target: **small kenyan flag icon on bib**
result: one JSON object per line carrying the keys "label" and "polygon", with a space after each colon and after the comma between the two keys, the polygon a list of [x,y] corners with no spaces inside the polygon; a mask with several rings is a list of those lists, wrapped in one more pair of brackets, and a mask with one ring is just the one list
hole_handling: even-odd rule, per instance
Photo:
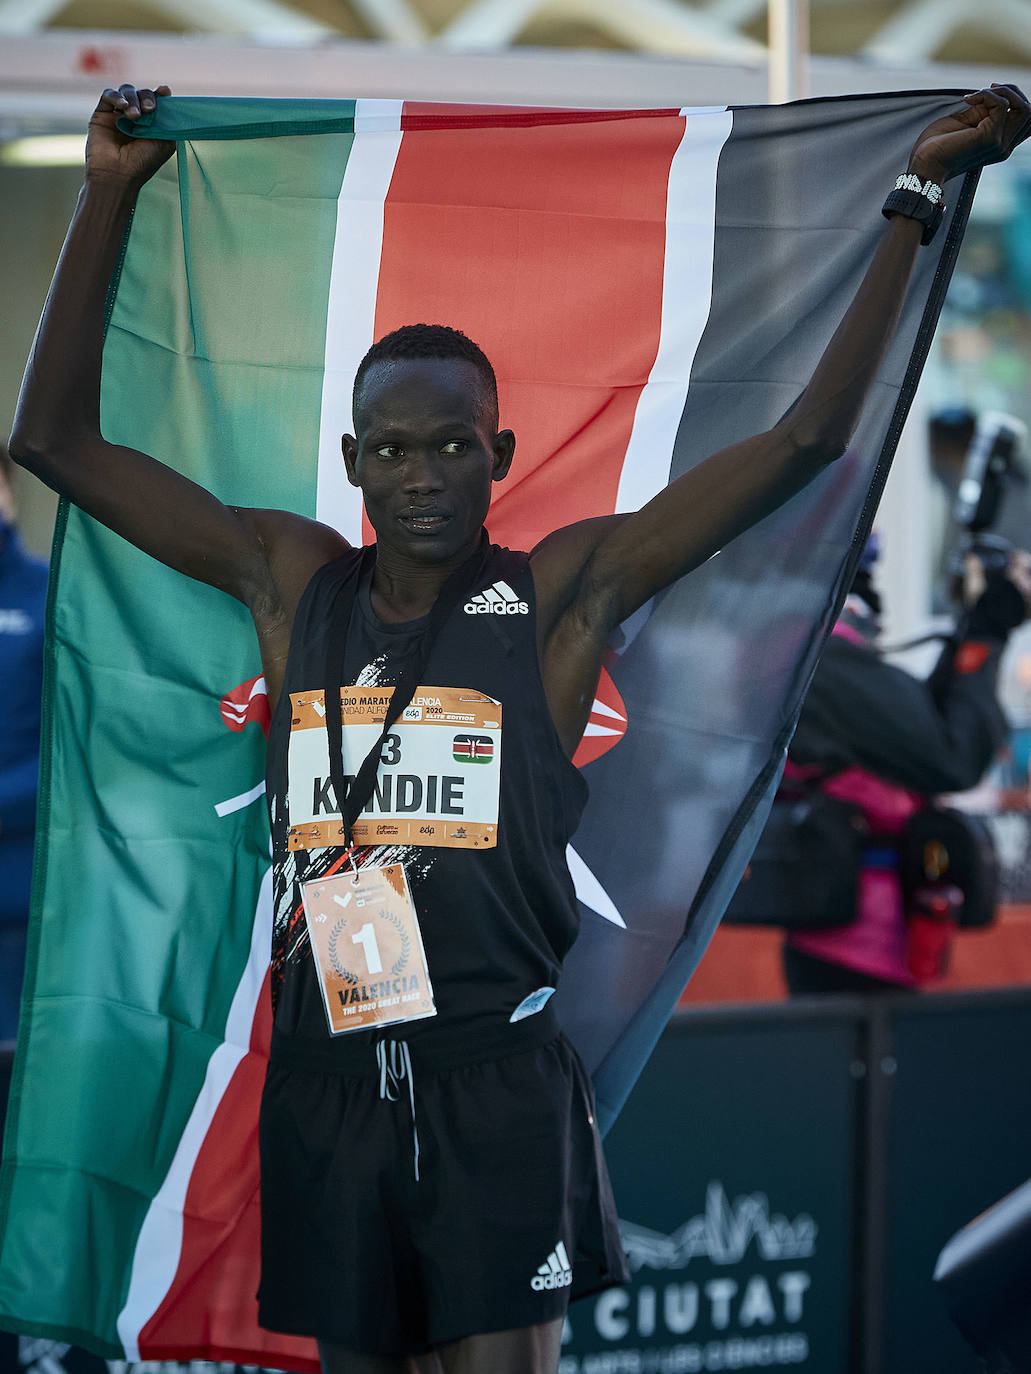
{"label": "small kenyan flag icon on bib", "polygon": [[492,738],[485,736],[466,734],[459,734],[453,738],[453,757],[457,762],[486,764],[493,761],[494,753],[494,742]]}

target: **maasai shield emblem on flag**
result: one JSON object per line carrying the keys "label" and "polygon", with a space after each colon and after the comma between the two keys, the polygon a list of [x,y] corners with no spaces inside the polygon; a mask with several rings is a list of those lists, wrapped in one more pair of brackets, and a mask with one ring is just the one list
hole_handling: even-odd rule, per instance
{"label": "maasai shield emblem on flag", "polygon": [[[880,205],[920,128],[958,103],[958,93],[927,92],[732,110],[534,111],[373,103],[164,100],[152,132],[181,140],[178,154],[142,192],[113,303],[104,361],[102,422],[107,438],[152,452],[233,503],[294,509],[361,538],[362,516],[339,459],[355,367],[374,337],[419,319],[461,327],[484,347],[499,373],[503,422],[519,435],[513,476],[498,490],[488,525],[495,541],[525,548],[568,520],[635,508],[715,448],[769,426],[794,402],[856,288],[882,226]],[[316,1369],[313,1344],[256,1327],[258,1228],[255,1122],[268,1036],[269,840],[261,796],[264,702],[254,635],[241,605],[166,570],[65,506],[55,544],[34,926],[2,1185],[0,1324],[130,1358],[209,1358]],[[759,830],[807,678],[871,516],[935,320],[974,187],[954,183],[945,231],[921,254],[902,324],[849,455],[802,494],[631,619],[614,639],[579,758],[593,797],[569,856],[585,919],[556,1000],[611,1120],[710,934]]]}

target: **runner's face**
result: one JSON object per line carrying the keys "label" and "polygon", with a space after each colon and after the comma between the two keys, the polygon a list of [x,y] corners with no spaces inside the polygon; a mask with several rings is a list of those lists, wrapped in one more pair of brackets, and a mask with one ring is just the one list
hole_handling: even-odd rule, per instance
{"label": "runner's face", "polygon": [[359,437],[344,436],[343,449],[349,480],[362,490],[367,513],[380,544],[416,562],[437,564],[453,560],[474,550],[489,506],[492,483],[506,476],[515,442],[510,431],[497,432],[484,399],[480,374],[472,363],[461,360],[421,359],[375,363],[365,375],[355,419]]}

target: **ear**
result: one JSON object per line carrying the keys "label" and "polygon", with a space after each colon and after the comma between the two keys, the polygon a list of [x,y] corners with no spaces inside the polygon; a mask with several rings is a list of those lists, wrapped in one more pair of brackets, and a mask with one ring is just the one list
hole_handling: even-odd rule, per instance
{"label": "ear", "polygon": [[512,462],[516,443],[514,432],[507,429],[499,432],[493,446],[494,462],[492,473],[492,481],[502,481],[507,475]]}
{"label": "ear", "polygon": [[360,486],[356,470],[358,451],[357,441],[354,436],[345,433],[341,440],[341,448],[348,480],[350,484],[356,487]]}

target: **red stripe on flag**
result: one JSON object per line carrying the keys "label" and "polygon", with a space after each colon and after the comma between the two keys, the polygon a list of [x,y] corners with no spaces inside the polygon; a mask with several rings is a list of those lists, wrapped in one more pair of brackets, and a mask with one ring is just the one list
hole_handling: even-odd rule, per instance
{"label": "red stripe on flag", "polygon": [[[442,130],[440,107],[406,106],[403,138],[386,204],[375,335],[418,320],[456,325],[482,345],[498,371],[503,422],[520,440],[513,477],[497,489],[489,523],[494,539],[525,548],[553,529],[580,517],[612,513],[638,399],[653,365],[659,342],[665,243],[665,209],[670,163],[684,133],[684,120],[675,112],[588,114],[544,118],[539,111],[500,110],[493,127],[478,110],[473,128],[459,118]],[[139,1337],[142,1358],[162,1358],[207,1346],[211,1357],[252,1363],[268,1351],[267,1363],[304,1371],[318,1369],[313,1344],[258,1328],[256,1303],[239,1300],[257,1289],[259,1224],[256,1117],[268,1040],[269,993],[266,985],[259,1002],[252,1050],[237,1067],[199,1152],[189,1182],[178,1271],[169,1291]],[[614,199],[610,172],[614,158],[625,171]]]}
{"label": "red stripe on flag", "polygon": [[632,109],[617,109],[607,110],[533,106],[476,106],[471,114],[469,104],[440,102],[405,102],[401,130],[439,130],[446,125],[447,129],[466,128],[488,129],[540,127],[546,125],[599,124],[622,120],[665,119],[678,116],[679,110],[673,107],[644,110]]}
{"label": "red stripe on flag", "polygon": [[[647,381],[659,343],[665,244],[665,210],[670,165],[686,125],[678,113],[485,127],[443,127],[434,107],[406,105],[403,135],[385,208],[375,336],[417,320],[460,327],[483,347],[498,372],[503,425],[516,431],[518,443],[513,474],[496,490],[489,523],[493,539],[523,548],[575,518],[612,513],[639,395]],[[612,163],[623,171],[614,196]]]}
{"label": "red stripe on flag", "polygon": [[269,980],[266,974],[254,1018],[249,1053],[240,1061],[223,1095],[197,1157],[185,1198],[182,1245],[175,1279],[161,1305],[139,1333],[140,1359],[177,1359],[203,1348],[210,1359],[253,1365],[258,1362],[277,1368],[285,1365],[301,1374],[317,1374],[320,1365],[314,1340],[264,1331],[258,1324],[256,1295],[260,1274],[260,1225],[257,1114],[267,1060],[271,1026]]}

